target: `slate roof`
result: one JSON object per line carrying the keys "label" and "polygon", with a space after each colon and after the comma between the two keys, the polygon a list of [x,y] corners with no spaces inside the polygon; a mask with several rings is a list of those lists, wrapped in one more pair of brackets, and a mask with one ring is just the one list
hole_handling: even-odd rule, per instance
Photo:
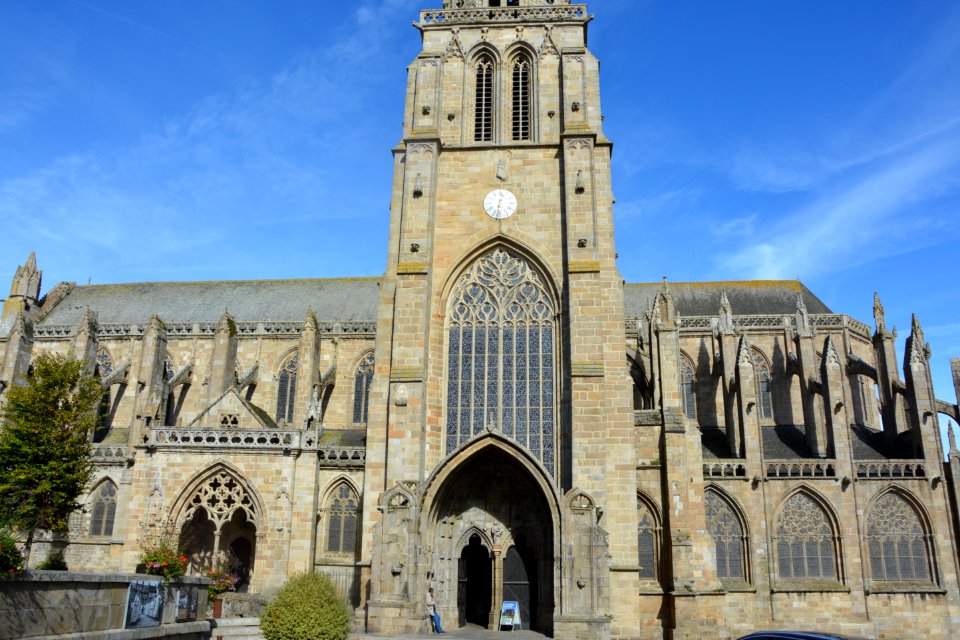
{"label": "slate roof", "polygon": [[79,323],[85,305],[97,312],[99,322],[103,324],[144,322],[154,313],[166,322],[216,322],[227,309],[238,322],[303,321],[308,309],[313,309],[320,322],[376,321],[379,278],[335,278],[331,279],[147,283],[76,286],[40,322],[44,325],[74,325]]}
{"label": "slate roof", "polygon": [[[796,280],[776,281],[727,281],[705,282],[668,282],[678,313],[682,316],[718,316],[722,291],[726,292],[734,315],[793,315],[796,310],[796,295],[801,293],[809,314],[831,314],[831,310],[801,282]],[[627,317],[640,317],[651,309],[654,300],[663,283],[627,283],[625,287],[625,312]]]}
{"label": "slate roof", "polygon": [[873,430],[860,426],[856,426],[851,429],[851,438],[854,460],[863,461],[894,459],[912,459],[916,458],[913,450],[910,433],[901,433],[893,443],[887,443],[882,432]]}
{"label": "slate roof", "polygon": [[[376,321],[379,278],[332,278],[249,281],[164,282],[77,286],[55,304],[40,323],[44,325],[76,325],[79,321],[85,305],[97,312],[99,322],[106,324],[123,324],[143,322],[154,313],[166,322],[216,322],[226,309],[240,322],[302,321],[308,308],[312,308],[321,322]],[[801,293],[810,314],[828,314],[832,311],[798,280],[762,281],[674,282],[669,285],[680,316],[716,316],[719,310],[721,293],[726,291],[735,315],[792,315],[795,311],[797,293]],[[633,283],[624,286],[626,317],[639,317],[650,309],[662,283]]]}

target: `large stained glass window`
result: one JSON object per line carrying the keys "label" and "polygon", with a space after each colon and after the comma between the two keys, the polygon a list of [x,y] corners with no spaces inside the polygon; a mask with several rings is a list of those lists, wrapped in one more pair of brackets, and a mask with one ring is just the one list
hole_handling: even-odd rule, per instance
{"label": "large stained glass window", "polygon": [[451,296],[448,336],[447,409],[446,449],[448,453],[489,429],[499,431],[525,447],[549,469],[554,468],[555,382],[555,305],[540,277],[523,259],[499,247],[480,258],[458,281]]}
{"label": "large stained glass window", "polygon": [[867,538],[872,578],[877,581],[901,581],[930,582],[930,573],[925,530],[915,509],[901,496],[891,492],[879,498],[873,506],[867,521]]}
{"label": "large stained glass window", "polygon": [[730,503],[714,490],[708,489],[704,492],[705,500],[707,528],[715,544],[717,574],[721,581],[747,582],[745,567],[745,544],[746,538],[742,524]]}
{"label": "large stained glass window", "polygon": [[775,536],[778,559],[779,574],[782,579],[813,580],[837,580],[837,575],[833,531],[826,513],[816,501],[805,493],[798,493],[789,498],[782,509]]}

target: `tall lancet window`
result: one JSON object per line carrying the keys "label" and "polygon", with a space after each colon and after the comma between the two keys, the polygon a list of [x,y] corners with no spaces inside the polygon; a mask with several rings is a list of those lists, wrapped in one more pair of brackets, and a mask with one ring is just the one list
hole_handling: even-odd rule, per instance
{"label": "tall lancet window", "polygon": [[555,382],[555,305],[540,276],[525,260],[499,247],[480,258],[458,281],[453,291],[449,308],[446,453],[450,452],[488,429],[500,431],[526,448],[550,470],[554,468]]}
{"label": "tall lancet window", "polygon": [[761,419],[768,420],[773,418],[772,390],[770,369],[764,356],[754,349],[753,354],[755,374],[757,400]]}
{"label": "tall lancet window", "polygon": [[295,353],[284,362],[278,376],[277,399],[276,419],[277,423],[289,423],[293,422],[296,390],[296,384],[298,364],[298,355]]}
{"label": "tall lancet window", "polygon": [[369,399],[369,392],[372,381],[374,371],[375,355],[371,352],[362,358],[356,369],[355,375],[353,417],[353,422],[357,424],[366,424],[367,420]]}
{"label": "tall lancet window", "polygon": [[696,419],[696,380],[692,363],[685,356],[681,356],[681,389],[683,408],[686,418],[692,420]]}
{"label": "tall lancet window", "polygon": [[512,139],[516,141],[531,140],[531,88],[532,84],[530,59],[524,54],[520,54],[513,60],[512,67]]}
{"label": "tall lancet window", "polygon": [[475,93],[475,141],[486,142],[493,141],[493,97],[494,75],[494,60],[487,54],[483,54],[476,60]]}

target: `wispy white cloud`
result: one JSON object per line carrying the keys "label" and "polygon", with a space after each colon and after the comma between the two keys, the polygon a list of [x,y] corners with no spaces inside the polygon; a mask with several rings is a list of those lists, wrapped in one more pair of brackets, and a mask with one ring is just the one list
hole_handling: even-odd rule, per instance
{"label": "wispy white cloud", "polygon": [[[378,57],[392,44],[382,29],[412,4],[407,0],[364,3],[333,39],[296,57],[266,80],[201,99],[183,113],[171,115],[161,127],[125,143],[102,144],[51,161],[45,167],[0,181],[0,218],[20,241],[78,261],[111,263],[121,257],[156,263],[187,251],[211,247],[248,227],[278,227],[299,221],[380,215],[387,201],[372,203],[373,194],[362,188],[371,154],[364,132],[378,112],[362,108],[384,72],[378,67],[361,63],[367,56]],[[15,110],[0,111],[0,128],[18,123]],[[387,170],[390,163],[380,144],[375,143]],[[352,117],[349,136],[342,127],[347,117]],[[197,260],[207,260],[202,251],[194,251]],[[349,54],[354,64],[341,64]]]}
{"label": "wispy white cloud", "polygon": [[960,134],[952,135],[885,163],[870,171],[853,184],[842,182],[812,203],[786,215],[766,229],[758,229],[753,241],[732,252],[718,256],[719,266],[742,277],[759,278],[795,277],[798,273],[807,277],[856,265],[884,256],[894,255],[944,240],[941,233],[951,231],[946,221],[935,217],[924,218],[918,211],[917,204],[958,189]]}

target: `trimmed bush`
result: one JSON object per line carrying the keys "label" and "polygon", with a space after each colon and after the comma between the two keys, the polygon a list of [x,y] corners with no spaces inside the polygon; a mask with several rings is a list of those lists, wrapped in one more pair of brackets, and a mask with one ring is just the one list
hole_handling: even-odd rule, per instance
{"label": "trimmed bush", "polygon": [[329,578],[321,573],[307,572],[290,578],[278,595],[269,603],[261,616],[261,630],[265,640],[346,640],[349,629],[349,615],[346,605],[337,593]]}

